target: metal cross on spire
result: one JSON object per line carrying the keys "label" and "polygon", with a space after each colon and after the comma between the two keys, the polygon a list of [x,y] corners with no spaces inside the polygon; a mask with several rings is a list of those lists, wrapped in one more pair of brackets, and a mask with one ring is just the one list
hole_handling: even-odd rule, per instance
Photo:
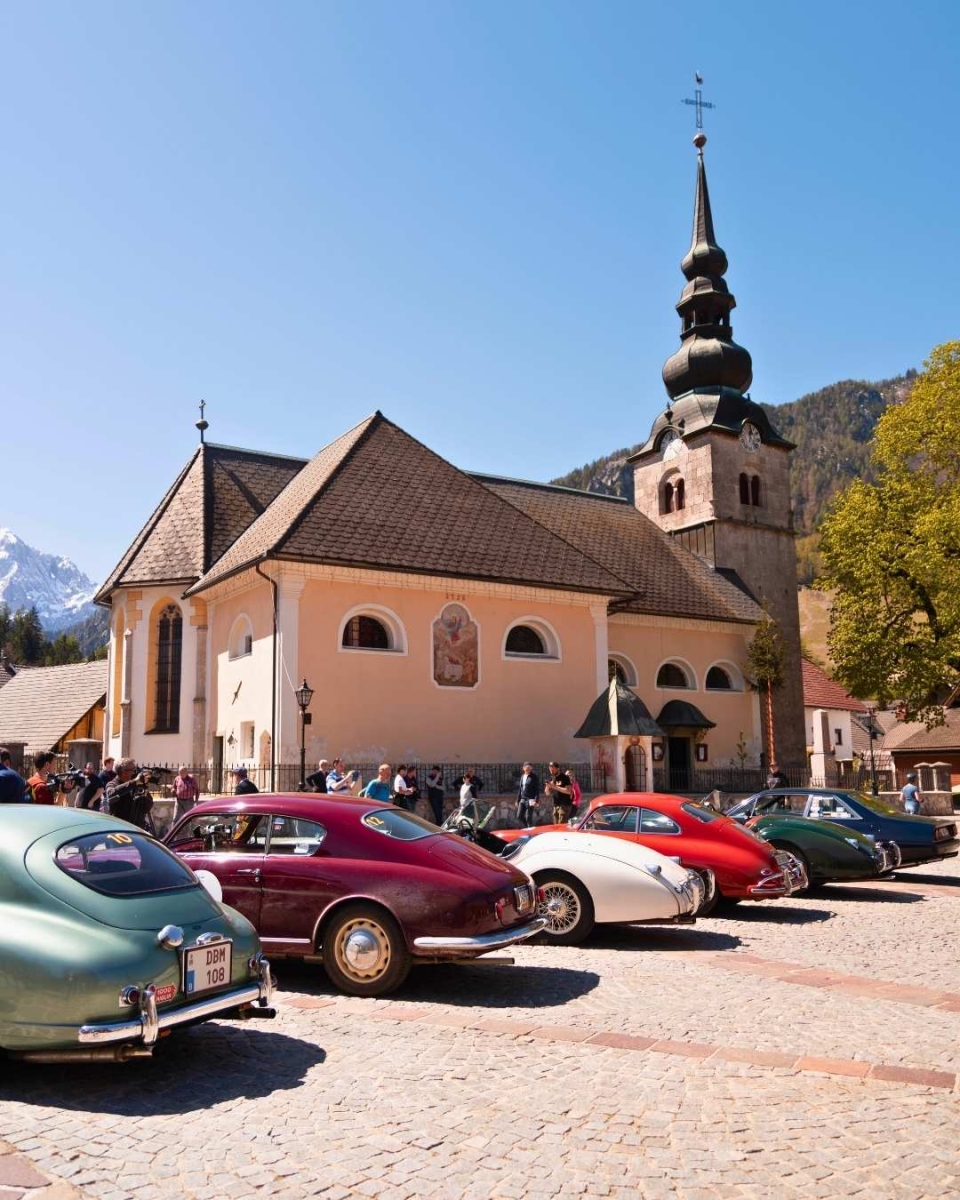
{"label": "metal cross on spire", "polygon": [[201,399],[199,403],[200,415],[200,420],[196,423],[196,427],[199,431],[201,444],[203,444],[205,432],[209,427],[209,422],[206,421],[204,416],[205,404],[205,400]]}
{"label": "metal cross on spire", "polygon": [[701,132],[703,128],[703,122],[702,109],[715,109],[715,104],[703,100],[702,91],[703,78],[699,73],[695,73],[695,81],[696,85],[694,98],[684,98],[682,102],[686,105],[695,106],[696,110],[696,129]]}

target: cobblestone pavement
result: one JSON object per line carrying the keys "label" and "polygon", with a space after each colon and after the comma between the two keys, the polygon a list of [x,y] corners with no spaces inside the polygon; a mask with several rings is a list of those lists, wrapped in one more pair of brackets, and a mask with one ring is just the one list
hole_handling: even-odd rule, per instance
{"label": "cobblestone pavement", "polygon": [[281,965],[281,1016],[270,1025],[209,1024],[164,1043],[155,1061],[115,1067],[43,1067],[5,1064],[0,1079],[0,1197],[59,1200],[76,1194],[113,1198],[270,1196],[507,1197],[566,1195],[804,1197],[864,1195],[909,1199],[960,1194],[960,944],[960,871],[956,861],[899,873],[899,884],[831,887],[810,898],[740,906],[730,917],[704,920],[692,928],[650,927],[600,930],[584,948],[521,947],[514,966],[421,967],[394,999],[376,1002],[342,998],[329,991],[321,970]]}

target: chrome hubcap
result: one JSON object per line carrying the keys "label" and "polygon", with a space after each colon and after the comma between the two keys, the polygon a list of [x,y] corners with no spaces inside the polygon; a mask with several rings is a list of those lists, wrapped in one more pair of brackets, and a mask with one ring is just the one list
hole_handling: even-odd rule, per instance
{"label": "chrome hubcap", "polygon": [[580,918],[581,906],[578,897],[572,888],[561,882],[547,884],[544,890],[544,900],[540,907],[540,915],[546,917],[548,922],[546,932],[556,934],[564,934],[573,929]]}
{"label": "chrome hubcap", "polygon": [[358,980],[368,980],[377,978],[383,974],[389,965],[391,957],[390,942],[385,930],[377,922],[367,918],[359,918],[349,922],[341,929],[336,942],[335,951],[338,964],[345,973]]}

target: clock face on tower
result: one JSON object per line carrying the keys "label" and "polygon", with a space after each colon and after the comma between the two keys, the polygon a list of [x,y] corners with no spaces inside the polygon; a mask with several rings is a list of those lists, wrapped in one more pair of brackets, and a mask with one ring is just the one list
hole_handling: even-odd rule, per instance
{"label": "clock face on tower", "polygon": [[672,430],[667,430],[663,435],[660,442],[660,449],[663,460],[668,461],[677,458],[681,453],[684,448],[684,444],[682,440],[676,432]]}
{"label": "clock face on tower", "polygon": [[742,447],[749,453],[755,453],[760,449],[762,442],[761,434],[756,425],[749,421],[745,421],[742,426],[739,439]]}

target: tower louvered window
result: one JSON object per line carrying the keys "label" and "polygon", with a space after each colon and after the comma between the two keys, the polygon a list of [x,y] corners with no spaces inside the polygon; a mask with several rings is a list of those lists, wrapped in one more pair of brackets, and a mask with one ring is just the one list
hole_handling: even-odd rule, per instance
{"label": "tower louvered window", "polygon": [[177,606],[171,604],[162,609],[158,619],[156,688],[154,729],[159,732],[179,732],[182,635],[182,616]]}

